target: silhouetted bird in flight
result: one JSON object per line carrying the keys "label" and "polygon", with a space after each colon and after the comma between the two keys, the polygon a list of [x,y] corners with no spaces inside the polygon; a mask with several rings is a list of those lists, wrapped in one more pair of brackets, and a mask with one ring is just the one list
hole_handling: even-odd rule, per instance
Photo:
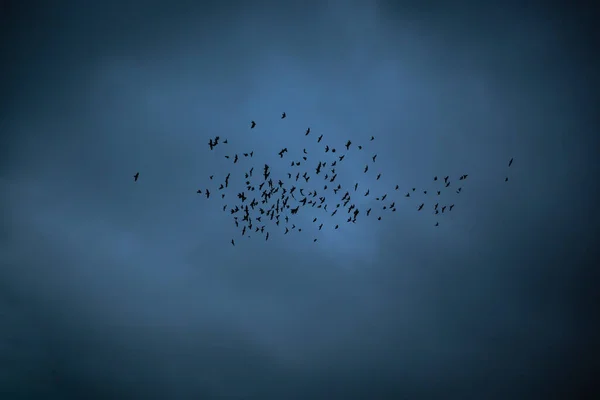
{"label": "silhouetted bird in flight", "polygon": [[511,166],[513,162],[513,158],[511,158],[508,164],[509,168]]}
{"label": "silhouetted bird in flight", "polygon": [[197,192],[197,194],[202,194],[203,193],[202,189],[198,189]]}
{"label": "silhouetted bird in flight", "polygon": [[214,150],[213,149],[215,145],[215,144],[212,139],[210,139],[208,145],[209,143],[210,150]]}
{"label": "silhouetted bird in flight", "polygon": [[234,238],[233,240],[232,238],[231,243],[234,247],[235,245]]}
{"label": "silhouetted bird in flight", "polygon": [[418,207],[418,211],[421,211],[424,206],[424,203],[423,203]]}
{"label": "silhouetted bird in flight", "polygon": [[134,182],[137,182],[139,176],[139,172],[135,172],[137,173],[132,177],[134,178]]}
{"label": "silhouetted bird in flight", "polygon": [[505,182],[508,182],[508,177],[506,177],[505,180]]}
{"label": "silhouetted bird in flight", "polygon": [[348,140],[345,146],[347,149],[348,151],[349,149],[349,148],[352,142],[349,140]]}
{"label": "silhouetted bird in flight", "polygon": [[437,226],[435,227],[439,226],[439,222],[436,222],[435,226]]}
{"label": "silhouetted bird in flight", "polygon": [[210,193],[208,189],[206,189],[206,198],[208,199],[210,197]]}
{"label": "silhouetted bird in flight", "polygon": [[371,136],[370,141],[373,141],[374,140],[374,136]]}
{"label": "silhouetted bird in flight", "polygon": [[377,155],[376,153],[372,158],[373,162],[375,162]]}
{"label": "silhouetted bird in flight", "polygon": [[318,137],[317,142],[318,143],[320,143],[323,137],[323,134],[322,134]]}
{"label": "silhouetted bird in flight", "polygon": [[360,150],[362,150],[362,146],[359,145],[358,148]]}
{"label": "silhouetted bird in flight", "polygon": [[451,211],[453,209],[454,205],[455,204],[453,204],[449,206],[449,211]]}
{"label": "silhouetted bird in flight", "polygon": [[438,177],[437,179],[437,176],[434,176],[433,180],[436,181],[437,181]]}
{"label": "silhouetted bird in flight", "polygon": [[253,129],[256,125],[255,121],[251,121],[251,129]]}
{"label": "silhouetted bird in flight", "polygon": [[282,119],[286,118],[286,114],[287,113],[283,112],[281,118]]}
{"label": "silhouetted bird in flight", "polygon": [[305,135],[308,135],[310,132],[310,128],[311,127],[307,128]]}
{"label": "silhouetted bird in flight", "polygon": [[381,176],[381,173],[379,173],[376,178],[376,180],[379,180]]}

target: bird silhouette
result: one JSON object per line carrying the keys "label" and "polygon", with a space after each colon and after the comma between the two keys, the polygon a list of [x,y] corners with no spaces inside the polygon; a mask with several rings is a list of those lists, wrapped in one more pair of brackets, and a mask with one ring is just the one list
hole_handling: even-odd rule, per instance
{"label": "bird silhouette", "polygon": [[281,120],[282,119],[286,118],[286,114],[284,111],[281,116]]}
{"label": "bird silhouette", "polygon": [[309,135],[310,131],[310,128],[311,127],[307,128],[305,135]]}
{"label": "bird silhouette", "polygon": [[511,158],[508,164],[509,168],[511,166],[513,162],[513,158]]}
{"label": "bird silhouette", "polygon": [[251,121],[251,129],[255,128],[256,124],[255,121]]}
{"label": "bird silhouette", "polygon": [[134,182],[138,182],[137,181],[139,177],[139,172],[137,172],[136,173],[134,176],[133,174]]}

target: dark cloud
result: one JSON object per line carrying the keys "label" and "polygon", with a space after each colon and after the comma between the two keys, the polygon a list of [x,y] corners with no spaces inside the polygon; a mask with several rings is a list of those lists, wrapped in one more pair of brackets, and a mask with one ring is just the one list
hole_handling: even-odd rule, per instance
{"label": "dark cloud", "polygon": [[[375,398],[570,398],[593,387],[591,345],[598,332],[594,315],[598,226],[594,205],[598,177],[595,55],[591,13],[577,9],[462,6],[428,8],[389,2],[295,2],[266,4],[223,2],[104,2],[64,2],[59,8],[9,1],[3,8],[0,112],[2,209],[0,289],[0,349],[2,356],[0,391],[3,398],[238,398],[242,399]],[[221,147],[210,153],[207,139],[220,134],[233,152],[255,151],[254,166],[269,162],[277,175],[285,172],[276,153],[287,145],[291,157],[321,149],[302,135],[307,127],[339,148],[348,139],[365,145],[365,155],[351,154],[338,169],[340,182],[396,196],[398,215],[367,219],[338,231],[326,227],[315,245],[311,235],[282,236],[273,230],[271,241],[241,238],[217,198],[206,201],[194,192],[231,170]],[[445,195],[457,207],[443,218],[415,210],[425,189],[433,192],[433,176],[469,174],[462,193]],[[361,172],[374,152],[383,178],[375,183]],[[360,207],[377,207],[373,200],[361,199]],[[414,186],[418,189],[409,200],[402,196]],[[310,225],[312,217],[300,217],[298,224]]]}

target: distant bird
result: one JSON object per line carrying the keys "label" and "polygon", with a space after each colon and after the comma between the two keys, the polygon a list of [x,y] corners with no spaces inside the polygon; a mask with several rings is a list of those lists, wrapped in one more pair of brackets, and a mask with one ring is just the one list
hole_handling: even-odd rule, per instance
{"label": "distant bird", "polygon": [[307,128],[305,135],[308,135],[310,132],[310,128],[311,127]]}
{"label": "distant bird", "polygon": [[215,144],[212,139],[212,138],[210,139],[208,145],[209,143],[210,150],[214,150],[213,149],[215,145]]}
{"label": "distant bird", "polygon": [[509,168],[511,166],[513,162],[513,158],[511,158],[508,164]]}
{"label": "distant bird", "polygon": [[508,182],[508,177],[506,177],[505,180],[505,182]]}
{"label": "distant bird", "polygon": [[439,222],[436,222],[435,226],[437,226],[435,227],[439,226]]}
{"label": "distant bird", "polygon": [[235,245],[234,238],[233,240],[232,238],[231,243],[234,247]]}
{"label": "distant bird", "polygon": [[377,155],[376,153],[372,158],[373,162],[375,162]]}
{"label": "distant bird", "polygon": [[446,176],[444,179],[445,182],[447,182],[449,178],[449,176]]}
{"label": "distant bird", "polygon": [[437,191],[437,192],[438,197],[441,193],[440,191]]}
{"label": "distant bird", "polygon": [[376,178],[376,180],[379,180],[381,176],[381,173],[379,173]]}
{"label": "distant bird", "polygon": [[399,185],[396,185],[395,188],[395,190],[399,190]]}
{"label": "distant bird", "polygon": [[424,206],[424,203],[423,203],[418,207],[418,211],[421,211]]}
{"label": "distant bird", "polygon": [[371,136],[370,141],[373,141],[375,139],[374,136]]}
{"label": "distant bird", "polygon": [[453,204],[449,206],[449,211],[451,211],[453,209],[454,205],[455,204]]}
{"label": "distant bird", "polygon": [[283,112],[281,118],[282,119],[286,118],[286,114],[287,113]]}
{"label": "distant bird", "polygon": [[255,121],[251,121],[251,129],[253,129],[256,125]]}
{"label": "distant bird", "polygon": [[359,145],[358,148],[360,150],[362,150],[362,146]]}
{"label": "distant bird", "polygon": [[206,198],[208,199],[210,197],[210,193],[208,189],[206,191]]}
{"label": "distant bird", "polygon": [[368,165],[366,165],[364,171],[365,174],[368,170]]}
{"label": "distant bird", "polygon": [[202,194],[203,193],[202,189],[198,189],[197,192],[197,194]]}
{"label": "distant bird", "polygon": [[407,197],[410,197],[410,193],[408,191],[405,196],[405,197],[409,198]]}
{"label": "distant bird", "polygon": [[135,172],[137,173],[133,176],[134,178],[134,182],[137,182],[139,176],[139,172]]}
{"label": "distant bird", "polygon": [[437,181],[438,177],[436,176],[434,176],[433,180],[436,181]]}
{"label": "distant bird", "polygon": [[317,142],[318,143],[320,143],[323,137],[323,134],[322,134],[318,137]]}
{"label": "distant bird", "polygon": [[352,142],[349,140],[348,140],[345,146],[347,149],[348,150],[349,150],[349,146],[350,148]]}

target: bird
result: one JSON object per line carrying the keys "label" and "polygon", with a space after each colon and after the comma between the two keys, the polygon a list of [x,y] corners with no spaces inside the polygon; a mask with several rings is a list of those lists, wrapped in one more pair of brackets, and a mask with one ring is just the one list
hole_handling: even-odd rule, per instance
{"label": "bird", "polygon": [[234,247],[235,245],[234,238],[233,240],[232,238],[231,243]]}
{"label": "bird", "polygon": [[137,173],[134,175],[133,174],[134,182],[137,182],[139,176],[139,172],[135,172]]}
{"label": "bird", "polygon": [[306,131],[305,135],[308,135],[310,132],[310,127],[308,127]]}
{"label": "bird", "polygon": [[381,173],[379,173],[376,178],[376,180],[379,180],[381,176]]}
{"label": "bird", "polygon": [[439,222],[436,222],[435,226],[437,226],[435,227],[439,226]]}
{"label": "bird", "polygon": [[374,163],[375,162],[377,155],[378,154],[373,155],[372,159]]}
{"label": "bird", "polygon": [[418,207],[418,211],[421,211],[424,206],[424,203],[423,203]]}
{"label": "bird", "polygon": [[373,141],[375,139],[374,136],[371,136],[370,141]]}
{"label": "bird", "polygon": [[454,205],[455,204],[453,204],[449,206],[449,211],[451,211],[453,209]]}
{"label": "bird", "polygon": [[251,121],[251,129],[253,129],[256,125],[255,121]]}
{"label": "bird", "polygon": [[505,180],[505,182],[508,182],[508,177],[506,177]]}
{"label": "bird", "polygon": [[436,181],[437,181],[438,177],[436,176],[434,176],[433,180]]}
{"label": "bird", "polygon": [[366,165],[364,171],[365,174],[368,170],[368,165]]}
{"label": "bird", "polygon": [[286,114],[287,113],[283,112],[281,118],[282,119],[286,118]]}
{"label": "bird", "polygon": [[513,158],[511,158],[508,164],[509,168],[511,166],[513,162]]}
{"label": "bird", "polygon": [[349,140],[348,140],[345,146],[347,149],[348,151],[349,149],[349,148],[352,142]]}

